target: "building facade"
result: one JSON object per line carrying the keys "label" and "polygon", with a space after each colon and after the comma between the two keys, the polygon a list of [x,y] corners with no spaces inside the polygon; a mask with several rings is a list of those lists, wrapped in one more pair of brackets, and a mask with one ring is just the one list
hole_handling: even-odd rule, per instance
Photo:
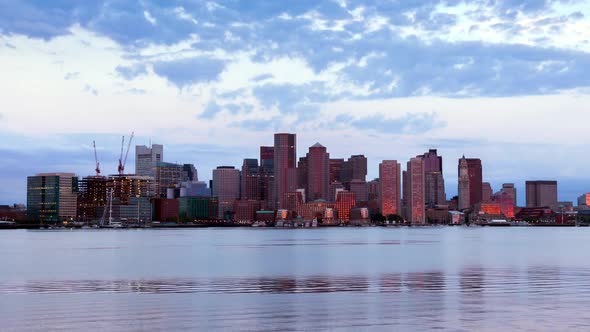
{"label": "building facade", "polygon": [[240,199],[240,172],[232,166],[220,166],[213,170],[212,180],[213,179],[212,193],[213,197],[217,197],[219,203],[218,218],[223,219],[233,215],[234,201]]}
{"label": "building facade", "polygon": [[380,210],[383,215],[395,214],[402,215],[401,206],[401,166],[396,160],[384,160],[379,166],[379,190]]}
{"label": "building facade", "polygon": [[135,156],[135,175],[142,176],[150,176],[155,177],[155,171],[156,163],[164,161],[164,156],[163,145],[158,144],[154,144],[149,147],[142,145],[136,145]]}
{"label": "building facade", "polygon": [[459,210],[467,209],[478,203],[482,203],[482,164],[480,159],[470,158],[466,158],[464,156],[459,160],[458,171],[458,200]]}
{"label": "building facade", "polygon": [[424,162],[422,158],[418,157],[410,159],[407,164],[407,175],[408,185],[403,187],[409,189],[407,205],[407,220],[413,224],[424,224],[426,220],[425,211],[425,207],[426,203],[425,198],[425,183]]}
{"label": "building facade", "polygon": [[330,158],[326,148],[318,142],[309,148],[309,151],[306,156],[307,164],[307,185],[306,192],[307,200],[311,200],[314,201],[320,199],[329,200],[329,194],[330,190],[329,185],[329,162]]}
{"label": "building facade", "polygon": [[72,173],[41,173],[27,178],[27,216],[30,220],[39,221],[43,223],[54,223],[71,220],[75,220],[77,213],[78,178]]}
{"label": "building facade", "polygon": [[295,191],[297,184],[296,157],[296,134],[282,133],[276,133],[274,136],[274,187],[273,193],[274,208],[282,208],[282,200],[284,193],[288,192]]}
{"label": "building facade", "polygon": [[553,211],[557,211],[558,205],[558,198],[557,181],[538,180],[536,181],[526,181],[526,207],[530,208],[541,207],[550,207]]}

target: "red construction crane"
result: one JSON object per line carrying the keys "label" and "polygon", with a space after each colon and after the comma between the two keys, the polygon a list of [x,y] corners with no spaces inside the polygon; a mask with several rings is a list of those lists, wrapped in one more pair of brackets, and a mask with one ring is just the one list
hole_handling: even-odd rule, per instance
{"label": "red construction crane", "polygon": [[127,149],[123,160],[123,152],[125,141],[125,136],[122,137],[122,142],[118,168],[118,172],[120,175],[124,174],[125,165],[127,160],[128,155],[134,134],[133,131],[129,139]]}
{"label": "red construction crane", "polygon": [[96,172],[96,176],[100,176],[100,164],[97,155],[96,146],[95,141],[93,141],[93,145],[95,161],[96,166],[95,170]]}

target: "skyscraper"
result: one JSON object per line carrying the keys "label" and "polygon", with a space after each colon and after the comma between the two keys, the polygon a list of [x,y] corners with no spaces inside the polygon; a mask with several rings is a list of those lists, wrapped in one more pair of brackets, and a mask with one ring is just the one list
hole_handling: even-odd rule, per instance
{"label": "skyscraper", "polygon": [[324,146],[318,143],[317,143],[309,148],[309,151],[306,156],[307,164],[307,182],[306,195],[309,201],[320,199],[327,200],[329,199],[329,176],[330,178],[329,169],[329,154]]}
{"label": "skyscraper", "polygon": [[244,159],[242,167],[241,178],[241,200],[262,200],[262,182],[260,174],[261,170],[258,164],[258,159]]}
{"label": "skyscraper", "polygon": [[429,151],[420,156],[424,161],[425,179],[425,186],[426,204],[431,207],[438,205],[442,205],[446,204],[446,198],[442,166],[442,157],[437,155],[437,149],[429,149]]}
{"label": "skyscraper", "polygon": [[341,182],[341,171],[344,163],[344,159],[330,159],[329,164],[330,162],[330,184],[334,182]]}
{"label": "skyscraper", "polygon": [[218,218],[224,218],[229,213],[233,213],[234,201],[240,198],[240,172],[232,166],[220,166],[213,170],[212,179],[212,191],[213,197],[217,197],[219,202]]}
{"label": "skyscraper", "polygon": [[274,207],[274,198],[273,194],[274,188],[274,147],[265,146],[261,146],[260,148],[261,184],[261,200],[265,201],[265,208],[271,207],[270,208]]}
{"label": "skyscraper", "polygon": [[513,183],[505,183],[502,185],[502,189],[500,190],[500,194],[506,192],[513,201],[513,206],[517,206],[517,191]]}
{"label": "skyscraper", "polygon": [[299,189],[303,189],[307,190],[308,180],[308,162],[307,157],[300,157],[297,166],[297,188]]}
{"label": "skyscraper", "polygon": [[163,149],[163,145],[158,144],[154,144],[150,147],[143,145],[136,145],[135,164],[135,174],[139,176],[150,176],[155,177],[155,171],[156,163],[164,161]]}
{"label": "skyscraper", "polygon": [[526,181],[526,207],[549,207],[556,212],[558,206],[557,181],[536,180],[538,181]]}
{"label": "skyscraper", "polygon": [[354,179],[349,183],[349,187],[350,187],[349,191],[355,193],[355,197],[356,201],[360,202],[364,202],[368,201],[368,197],[367,182],[363,180],[358,179]]}
{"label": "skyscraper", "polygon": [[346,161],[342,164],[341,173],[340,177],[341,181],[347,189],[350,189],[350,182],[353,180],[359,180],[366,181],[367,169],[367,158],[363,155],[353,155]]}
{"label": "skyscraper", "polygon": [[413,224],[425,224],[425,180],[424,163],[423,159],[419,157],[417,157],[410,159],[407,164],[407,177],[408,185],[403,187],[409,189],[407,205],[407,220]]}
{"label": "skyscraper", "polygon": [[274,190],[273,194],[274,198],[274,208],[283,208],[282,202],[285,192],[291,192],[296,190],[297,182],[296,159],[296,134],[282,133],[276,133],[274,136]]}
{"label": "skyscraper", "polygon": [[399,163],[394,160],[384,160],[379,166],[379,189],[380,209],[382,214],[386,216],[390,214],[396,214],[400,215],[402,213],[401,208],[401,178],[400,180],[401,172],[401,168]]}
{"label": "skyscraper", "polygon": [[179,187],[181,183],[189,180],[189,176],[187,171],[184,165],[177,164],[164,162],[157,162],[155,165],[155,189],[156,197],[163,198],[167,198],[167,190],[170,188],[174,188]]}
{"label": "skyscraper", "polygon": [[473,158],[469,159],[464,156],[459,160],[458,169],[458,207],[460,211],[482,202],[482,167],[481,160]]}
{"label": "skyscraper", "polygon": [[27,178],[27,214],[29,219],[42,222],[58,222],[76,218],[77,206],[78,178],[72,173],[42,173]]}

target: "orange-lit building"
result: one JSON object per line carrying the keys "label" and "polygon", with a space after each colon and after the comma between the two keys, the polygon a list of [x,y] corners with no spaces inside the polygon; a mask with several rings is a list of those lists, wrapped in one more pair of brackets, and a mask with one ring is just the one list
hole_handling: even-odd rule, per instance
{"label": "orange-lit building", "polygon": [[336,201],[334,209],[335,209],[338,215],[338,219],[344,221],[350,221],[350,215],[351,209],[355,208],[356,202],[356,196],[355,192],[343,191],[338,192]]}

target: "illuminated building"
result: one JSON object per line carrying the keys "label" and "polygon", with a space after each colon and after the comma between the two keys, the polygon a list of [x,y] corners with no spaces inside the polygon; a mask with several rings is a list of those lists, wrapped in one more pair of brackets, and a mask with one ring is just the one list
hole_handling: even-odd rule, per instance
{"label": "illuminated building", "polygon": [[76,219],[77,205],[78,179],[73,173],[42,173],[27,178],[27,215],[30,220],[39,221],[43,223],[52,222],[57,222]]}
{"label": "illuminated building", "polygon": [[586,207],[590,206],[590,193],[586,193],[578,197],[577,202],[577,204],[580,208],[581,206]]}
{"label": "illuminated building", "polygon": [[80,221],[87,222],[99,220],[102,214],[107,201],[107,193],[108,179],[104,176],[89,176],[81,179],[78,183],[79,191],[78,190],[77,209],[77,220]]}
{"label": "illuminated building", "polygon": [[351,209],[355,207],[356,203],[355,194],[356,193],[343,190],[338,192],[334,209],[335,209],[338,215],[338,219],[344,221],[350,221],[350,215]]}
{"label": "illuminated building", "polygon": [[177,188],[181,183],[189,180],[189,175],[186,166],[172,163],[162,162],[157,162],[155,165],[155,185],[156,197],[163,198],[167,198],[167,190],[170,188]]}
{"label": "illuminated building", "polygon": [[557,210],[558,204],[557,181],[526,181],[526,206],[531,208],[536,207],[548,207],[555,211]]}
{"label": "illuminated building", "polygon": [[425,224],[425,184],[424,163],[422,158],[417,157],[410,159],[407,164],[407,179],[409,192],[407,206],[407,220],[413,224]]}
{"label": "illuminated building", "polygon": [[382,214],[386,216],[390,214],[401,214],[401,181],[400,177],[401,173],[401,168],[399,163],[394,160],[384,160],[379,166],[379,176],[380,208]]}
{"label": "illuminated building", "polygon": [[273,206],[276,208],[283,208],[282,199],[285,192],[295,191],[297,184],[296,157],[296,134],[280,133],[276,133],[274,136],[274,189],[273,194],[274,198],[274,202]]}

